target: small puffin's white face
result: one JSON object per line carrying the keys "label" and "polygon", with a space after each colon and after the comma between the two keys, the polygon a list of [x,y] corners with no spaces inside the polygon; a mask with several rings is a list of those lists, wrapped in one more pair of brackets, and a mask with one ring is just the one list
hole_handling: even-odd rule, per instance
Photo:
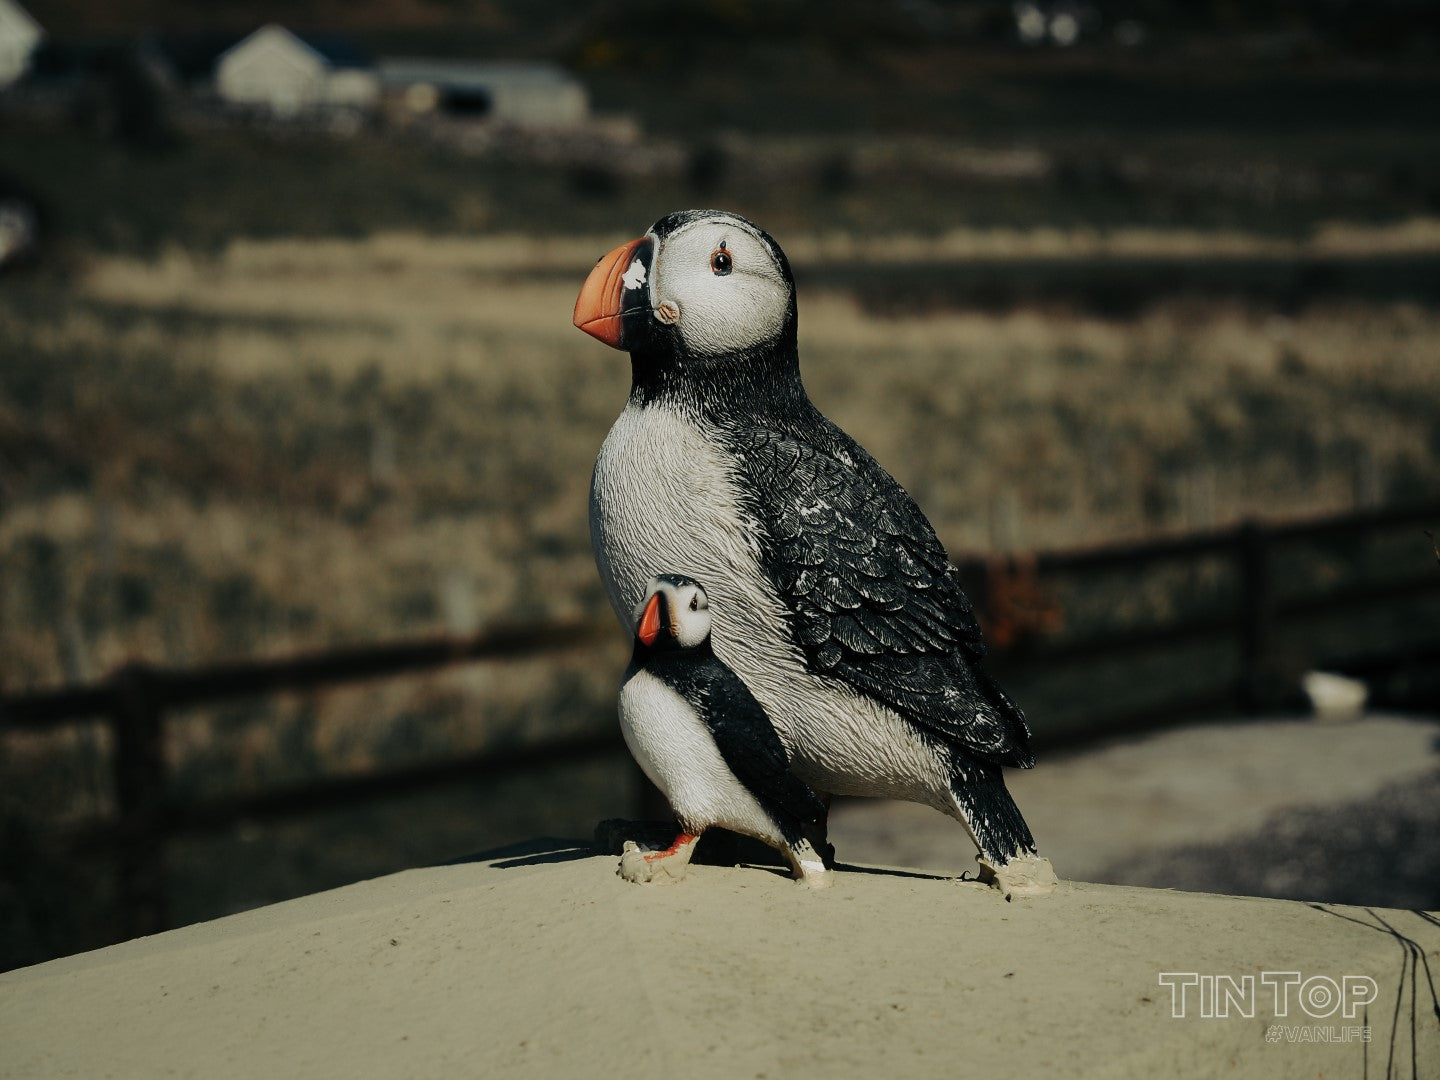
{"label": "small puffin's white face", "polygon": [[723,215],[688,222],[656,244],[651,284],[651,306],[654,319],[677,327],[690,354],[699,357],[719,356],[750,348],[779,335],[790,303],[790,287],[768,245],[745,222]]}
{"label": "small puffin's white face", "polygon": [[653,644],[657,636],[668,636],[681,648],[692,648],[704,642],[711,634],[711,617],[707,594],[699,583],[687,577],[665,574],[651,579],[646,591],[646,596],[635,612],[637,635],[648,645]]}

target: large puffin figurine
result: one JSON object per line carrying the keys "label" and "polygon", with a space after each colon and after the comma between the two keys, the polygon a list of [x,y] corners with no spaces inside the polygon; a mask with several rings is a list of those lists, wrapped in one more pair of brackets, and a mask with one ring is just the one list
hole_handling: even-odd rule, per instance
{"label": "large puffin figurine", "polygon": [[979,849],[983,877],[1009,895],[1044,894],[1056,880],[1004,784],[1001,766],[1032,767],[1024,715],[981,665],[985,650],[974,612],[933,529],[909,495],[865,450],[818,411],[808,398],[799,374],[795,283],[786,257],[770,235],[735,213],[704,210],[672,213],[600,260],[582,287],[573,318],[578,328],[632,357],[630,399],[600,449],[591,485],[590,522],[596,566],[625,629],[653,574],[668,570],[705,582],[715,609],[712,649],[746,684],[771,718],[798,775],[820,793],[905,799],[930,805],[962,821]]}
{"label": "large puffin figurine", "polygon": [[624,846],[619,874],[632,882],[681,880],[700,836],[708,827],[719,826],[761,840],[783,853],[798,880],[812,886],[826,886],[831,876],[806,833],[822,831],[827,808],[813,791],[788,771],[786,752],[766,713],[740,679],[714,653],[711,646],[712,619],[707,595],[701,583],[680,575],[662,574],[653,579],[635,617],[635,642],[632,660],[624,675],[619,696],[619,719],[625,742],[642,770],[667,798],[680,821],[680,833],[666,851],[644,852],[631,841]]}

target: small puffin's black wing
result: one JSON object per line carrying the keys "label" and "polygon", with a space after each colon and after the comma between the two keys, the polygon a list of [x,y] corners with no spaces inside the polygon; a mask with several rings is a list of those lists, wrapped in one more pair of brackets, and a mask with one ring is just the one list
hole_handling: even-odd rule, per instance
{"label": "small puffin's black wing", "polygon": [[703,656],[696,656],[697,649],[652,655],[646,667],[699,706],[698,710],[727,766],[772,814],[793,843],[801,835],[800,826],[822,822],[827,810],[817,795],[790,771],[786,751],[765,710],[743,681],[711,651],[706,643]]}
{"label": "small puffin's black wing", "polygon": [[848,436],[816,412],[804,437],[754,425],[735,432],[747,489],[754,493],[749,509],[761,523],[763,560],[768,577],[792,613],[796,639],[814,670],[844,682],[891,707],[912,722],[983,760],[1020,767],[1033,765],[1025,716],[979,664],[985,649],[974,611],[930,523],[902,487]]}

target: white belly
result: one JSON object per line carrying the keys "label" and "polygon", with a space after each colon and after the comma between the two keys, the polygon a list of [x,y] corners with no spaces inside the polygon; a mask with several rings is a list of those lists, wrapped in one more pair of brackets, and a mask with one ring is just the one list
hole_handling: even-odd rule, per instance
{"label": "white belly", "polygon": [[663,792],[684,826],[694,831],[720,826],[776,844],[784,844],[783,836],[770,816],[726,764],[704,723],[676,691],[645,671],[630,671],[622,684],[619,700],[620,726],[628,748],[649,779]]}
{"label": "white belly", "polygon": [[763,575],[755,526],[742,509],[730,459],[694,425],[666,408],[629,406],[611,429],[597,460],[591,490],[590,525],[597,568],[627,635],[633,635],[635,613],[651,576],[674,572],[697,579],[710,595],[713,649],[742,679],[765,708],[791,756],[795,772],[820,790],[840,794],[902,798],[950,808],[947,769],[900,716],[836,681],[810,675],[788,633],[788,610]]}

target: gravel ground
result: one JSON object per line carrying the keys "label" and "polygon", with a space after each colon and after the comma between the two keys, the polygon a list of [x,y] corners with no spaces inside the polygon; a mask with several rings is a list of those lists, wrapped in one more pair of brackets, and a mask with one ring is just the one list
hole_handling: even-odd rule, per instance
{"label": "gravel ground", "polygon": [[1273,815],[1261,831],[1220,843],[1188,846],[1165,852],[1152,852],[1105,870],[1099,878],[1109,882],[1245,895],[1440,911],[1440,772],[1386,788],[1372,798],[1330,807],[1294,810]]}

